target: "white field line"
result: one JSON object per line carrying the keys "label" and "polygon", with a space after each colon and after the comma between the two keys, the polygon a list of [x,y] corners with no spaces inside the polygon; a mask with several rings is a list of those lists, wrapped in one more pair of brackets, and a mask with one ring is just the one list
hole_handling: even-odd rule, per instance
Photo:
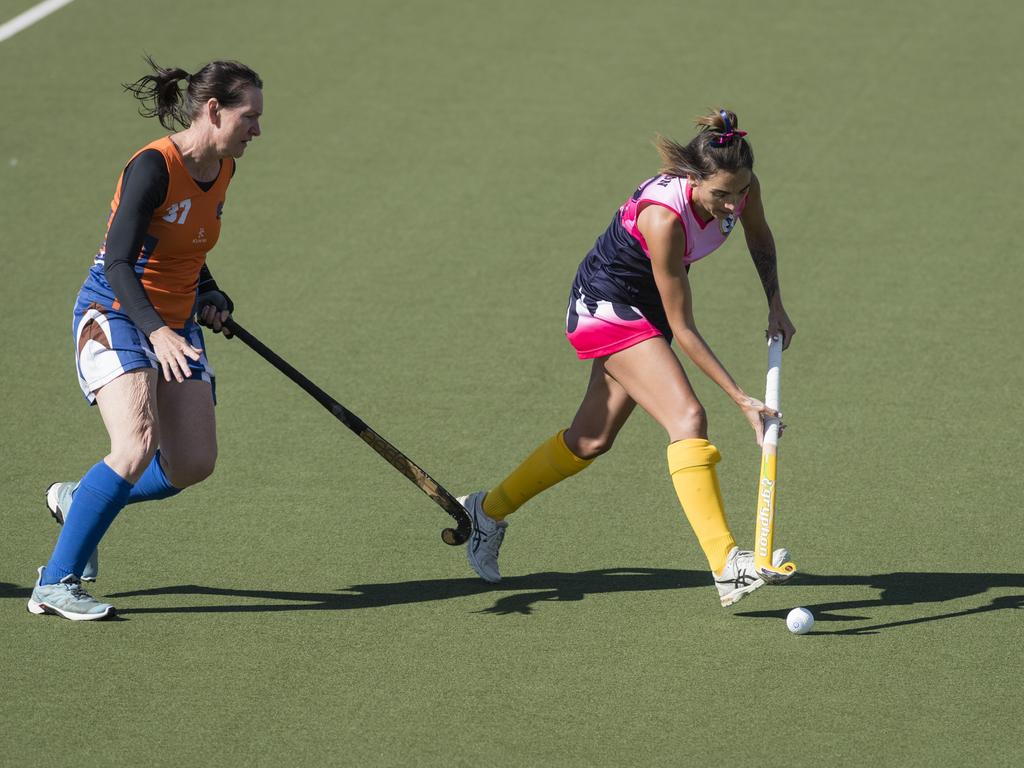
{"label": "white field line", "polygon": [[56,11],[72,2],[74,0],[45,0],[0,26],[0,42],[4,41]]}

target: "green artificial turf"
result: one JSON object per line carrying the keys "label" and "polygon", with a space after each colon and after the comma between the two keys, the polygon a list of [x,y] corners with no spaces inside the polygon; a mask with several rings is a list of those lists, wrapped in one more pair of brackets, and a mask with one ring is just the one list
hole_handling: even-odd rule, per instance
{"label": "green artificial turf", "polygon": [[[0,577],[0,765],[674,766],[1012,766],[1020,752],[1021,500],[1020,230],[1016,218],[1024,78],[1017,50],[1024,11],[1014,2],[456,2],[76,2],[0,45],[0,210],[4,381]],[[514,515],[502,554],[503,583],[489,587],[438,536],[447,516],[319,406],[239,342],[207,339],[218,377],[220,464],[210,480],[169,501],[128,508],[104,540],[97,595],[118,605],[120,620],[82,624],[29,615],[23,606],[57,533],[41,501],[49,482],[78,478],[108,448],[98,413],[86,407],[76,387],[69,330],[72,301],[101,238],[116,175],[134,150],[162,133],[118,86],[143,74],[142,54],[189,70],[216,56],[242,59],[265,78],[264,132],[239,163],[210,267],[235,301],[238,320],[458,494],[491,485],[571,418],[588,374],[562,336],[565,300],[576,265],[629,193],[658,167],[652,136],[691,137],[691,118],[721,103],[735,110],[752,143],[779,252],[783,294],[798,333],[783,362],[778,541],[791,549],[800,574],[723,611],[667,478],[663,430],[638,412],[607,457]],[[765,300],[740,236],[691,271],[698,327],[744,389],[763,392]],[[729,516],[741,544],[752,539],[758,450],[739,411],[695,370],[692,379],[707,409]],[[794,638],[781,619],[796,604],[816,612],[814,633]],[[0,23],[32,4],[2,1]]]}

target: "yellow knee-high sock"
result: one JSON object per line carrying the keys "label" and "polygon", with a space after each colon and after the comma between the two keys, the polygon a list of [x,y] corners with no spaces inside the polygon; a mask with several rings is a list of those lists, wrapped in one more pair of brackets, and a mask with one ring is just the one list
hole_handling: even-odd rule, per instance
{"label": "yellow knee-high sock", "polygon": [[581,471],[591,464],[593,459],[585,460],[576,456],[566,445],[563,430],[542,444],[500,484],[488,492],[483,502],[484,513],[493,519],[500,521],[516,510],[532,497],[563,480]]}
{"label": "yellow knee-high sock", "polygon": [[729,551],[736,545],[725,518],[723,501],[714,465],[721,459],[719,451],[705,439],[687,439],[671,443],[667,449],[669,469],[676,492],[685,514],[702,548],[713,571],[718,572],[724,568]]}

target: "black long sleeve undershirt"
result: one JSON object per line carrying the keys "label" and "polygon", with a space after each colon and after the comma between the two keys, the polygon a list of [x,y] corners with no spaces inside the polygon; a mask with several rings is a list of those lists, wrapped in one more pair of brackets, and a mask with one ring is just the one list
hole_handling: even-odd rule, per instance
{"label": "black long sleeve undershirt", "polygon": [[[123,174],[118,208],[109,227],[105,244],[104,271],[107,281],[121,305],[121,309],[144,334],[148,335],[166,324],[152,305],[135,270],[146,233],[153,215],[166,196],[169,184],[169,174],[163,155],[154,148],[142,152],[129,163]],[[199,275],[199,291],[220,290],[205,263]]]}

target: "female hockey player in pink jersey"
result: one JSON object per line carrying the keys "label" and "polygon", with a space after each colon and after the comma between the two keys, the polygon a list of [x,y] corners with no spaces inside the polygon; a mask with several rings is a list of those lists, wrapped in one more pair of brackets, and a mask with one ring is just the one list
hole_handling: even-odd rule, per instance
{"label": "female hockey player in pink jersey", "polygon": [[[764,215],[759,181],[753,173],[753,154],[734,112],[721,109],[696,121],[700,132],[685,146],[660,136],[656,142],[662,161],[661,173],[644,182],[618,212],[579,267],[569,297],[566,333],[580,359],[592,360],[589,385],[571,425],[545,441],[501,483],[489,491],[476,492],[462,499],[475,525],[467,550],[470,565],[485,581],[500,581],[497,557],[508,525],[504,519],[536,494],[581,471],[609,449],[637,403],[655,418],[668,433],[668,468],[679,500],[707,559],[723,606],[731,605],[765,583],[753,570],[753,553],[738,548],[727,523],[714,465],[721,456],[708,437],[706,414],[670,344],[673,338],[689,359],[732,398],[761,442],[764,417],[778,415],[740,388],[697,331],[687,273],[692,264],[724,245],[737,222],[742,224],[747,244],[768,300],[768,333],[782,333],[787,347],[795,331],[782,304],[777,275],[775,243]],[[789,553],[777,549],[773,561],[782,563]]]}

